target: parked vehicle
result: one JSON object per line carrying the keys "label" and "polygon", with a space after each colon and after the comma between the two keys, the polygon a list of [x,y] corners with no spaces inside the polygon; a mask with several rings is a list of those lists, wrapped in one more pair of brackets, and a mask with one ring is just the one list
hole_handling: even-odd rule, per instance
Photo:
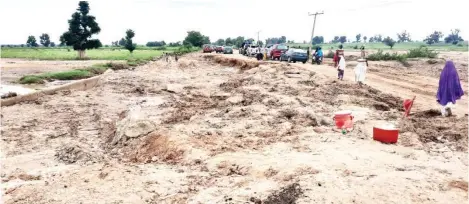
{"label": "parked vehicle", "polygon": [[276,44],[274,45],[273,45],[270,51],[270,58],[273,60],[280,59],[281,54],[286,52],[288,49],[288,47],[284,44]]}
{"label": "parked vehicle", "polygon": [[248,47],[247,52],[247,56],[255,56],[259,51],[259,46],[257,45],[252,44]]}
{"label": "parked vehicle", "polygon": [[212,45],[206,44],[207,45],[203,45],[203,53],[209,53],[213,52],[213,48]]}
{"label": "parked vehicle", "polygon": [[230,46],[225,46],[223,50],[223,53],[226,54],[233,54],[233,48]]}
{"label": "parked vehicle", "polygon": [[246,55],[247,55],[247,50],[250,45],[251,44],[246,44],[248,43],[245,44],[241,47],[239,49],[239,54]]}
{"label": "parked vehicle", "polygon": [[282,53],[279,59],[281,61],[286,61],[295,63],[298,61],[302,61],[300,62],[306,63],[308,59],[307,53],[305,50],[299,49],[290,49],[284,53]]}
{"label": "parked vehicle", "polygon": [[223,53],[223,46],[216,46],[215,48],[215,52],[218,53]]}

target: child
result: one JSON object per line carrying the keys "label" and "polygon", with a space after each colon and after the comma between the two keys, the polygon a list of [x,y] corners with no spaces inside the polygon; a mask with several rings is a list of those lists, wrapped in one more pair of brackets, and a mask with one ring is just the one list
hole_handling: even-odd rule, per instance
{"label": "child", "polygon": [[346,66],[345,59],[343,55],[340,55],[340,59],[337,67],[338,69],[338,78],[339,80],[343,80],[344,73],[345,67]]}

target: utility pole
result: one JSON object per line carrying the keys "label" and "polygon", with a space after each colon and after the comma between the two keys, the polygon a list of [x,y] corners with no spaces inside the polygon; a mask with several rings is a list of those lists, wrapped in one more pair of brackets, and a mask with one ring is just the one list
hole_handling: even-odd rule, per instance
{"label": "utility pole", "polygon": [[324,12],[318,13],[320,12],[312,13],[312,14],[308,12],[308,16],[310,16],[314,15],[314,21],[312,30],[310,42],[309,49],[309,53],[312,54],[312,45],[314,34],[315,27],[316,21],[317,14],[318,15],[324,14]]}
{"label": "utility pole", "polygon": [[259,33],[262,31],[258,31],[257,34],[257,42],[258,46],[260,46],[259,39]]}

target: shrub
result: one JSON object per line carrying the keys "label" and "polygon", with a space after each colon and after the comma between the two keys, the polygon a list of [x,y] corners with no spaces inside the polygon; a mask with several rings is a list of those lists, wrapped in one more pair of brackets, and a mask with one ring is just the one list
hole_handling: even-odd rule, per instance
{"label": "shrub", "polygon": [[376,53],[370,54],[367,59],[371,61],[386,61],[395,60],[400,62],[407,66],[408,65],[410,65],[407,62],[407,55],[405,54],[392,53],[394,54],[387,53],[384,53],[384,55],[382,50],[378,50],[378,52]]}
{"label": "shrub", "polygon": [[408,51],[407,56],[409,58],[436,58],[438,54],[438,53],[434,51],[429,49],[425,46],[420,46],[419,48],[411,49]]}

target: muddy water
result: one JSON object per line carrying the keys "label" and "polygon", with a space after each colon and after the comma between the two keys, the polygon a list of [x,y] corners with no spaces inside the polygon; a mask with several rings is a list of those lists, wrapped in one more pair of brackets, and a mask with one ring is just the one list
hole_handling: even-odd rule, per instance
{"label": "muddy water", "polygon": [[14,92],[18,95],[23,95],[31,93],[36,91],[58,86],[70,83],[75,81],[77,80],[68,80],[60,81],[62,80],[59,80],[51,82],[44,84],[34,84],[30,85],[12,84],[0,84],[0,96],[2,96],[10,92]]}

